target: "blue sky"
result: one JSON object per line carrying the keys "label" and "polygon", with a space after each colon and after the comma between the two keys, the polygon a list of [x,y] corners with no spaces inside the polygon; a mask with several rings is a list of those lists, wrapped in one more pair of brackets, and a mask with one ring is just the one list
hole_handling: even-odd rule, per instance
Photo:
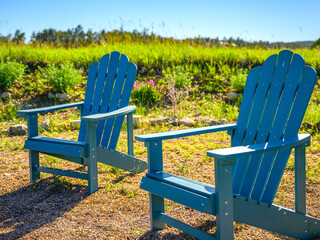
{"label": "blue sky", "polygon": [[130,31],[134,29],[141,31],[146,28],[162,36],[181,38],[201,36],[221,39],[225,37],[241,38],[248,41],[262,40],[271,42],[278,41],[286,41],[317,40],[320,36],[320,0],[314,0],[270,0],[266,1],[228,0],[219,1],[215,0],[160,0],[112,0],[89,0],[54,0],[50,1],[40,0],[0,0],[0,34],[5,35],[9,33],[14,34],[16,28],[26,33],[28,41],[33,31],[41,31],[46,28],[53,28],[57,30],[66,30],[70,28],[75,28],[78,24],[82,25],[85,31],[90,28],[95,31],[119,29],[122,25],[124,30]]}

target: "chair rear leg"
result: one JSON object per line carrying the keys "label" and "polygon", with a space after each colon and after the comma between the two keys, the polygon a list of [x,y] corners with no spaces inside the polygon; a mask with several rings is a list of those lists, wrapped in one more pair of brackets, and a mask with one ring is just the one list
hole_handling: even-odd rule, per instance
{"label": "chair rear leg", "polygon": [[31,150],[29,150],[29,158],[30,176],[30,182],[34,182],[40,179],[40,172],[36,170],[36,166],[37,168],[39,165],[39,152]]}
{"label": "chair rear leg", "polygon": [[159,213],[164,213],[164,198],[161,197],[157,195],[150,193],[149,194],[150,212],[150,219],[151,229],[154,230],[160,230],[165,228],[165,223],[156,218]]}
{"label": "chair rear leg", "polygon": [[96,151],[91,151],[90,158],[89,156],[88,163],[88,194],[90,195],[98,190],[98,173],[96,155]]}

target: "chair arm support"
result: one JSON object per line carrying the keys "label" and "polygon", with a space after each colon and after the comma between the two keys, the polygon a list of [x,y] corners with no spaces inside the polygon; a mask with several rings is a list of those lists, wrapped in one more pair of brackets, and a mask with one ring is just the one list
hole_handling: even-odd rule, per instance
{"label": "chair arm support", "polygon": [[26,115],[30,115],[34,114],[43,113],[51,112],[55,111],[69,108],[82,106],[83,104],[83,102],[76,102],[78,103],[73,103],[58,105],[46,107],[33,109],[23,110],[21,110],[17,111],[17,114]]}
{"label": "chair arm support", "polygon": [[110,118],[124,115],[128,114],[135,113],[136,107],[137,106],[126,106],[128,107],[124,107],[111,112],[100,114],[96,114],[88,116],[82,117],[82,121],[83,120],[87,122],[91,122],[98,121]]}
{"label": "chair arm support", "polygon": [[299,134],[293,137],[288,138],[278,141],[268,142],[264,144],[260,144],[244,146],[240,146],[208,151],[206,156],[222,160],[231,159],[250,156],[258,154],[264,154],[270,152],[275,151],[302,146],[310,146],[310,134]]}
{"label": "chair arm support", "polygon": [[139,141],[144,142],[158,141],[171,139],[185,137],[202,134],[209,133],[217,132],[227,130],[232,130],[236,127],[236,123],[231,123],[233,124],[228,124],[222,125],[212,126],[197,128],[182,130],[168,132],[156,133],[152,134],[140,135],[135,136],[135,139]]}

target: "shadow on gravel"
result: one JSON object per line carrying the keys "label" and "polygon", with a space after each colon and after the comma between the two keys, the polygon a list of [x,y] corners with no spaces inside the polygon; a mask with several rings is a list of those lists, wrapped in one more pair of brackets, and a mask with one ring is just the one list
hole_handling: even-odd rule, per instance
{"label": "shadow on gravel", "polygon": [[70,211],[75,205],[87,197],[87,187],[79,185],[72,185],[72,188],[65,184],[55,177],[45,179],[41,180],[34,184],[21,188],[16,191],[5,194],[0,197],[0,239],[17,239],[46,224],[52,222],[57,218],[62,216],[66,212]]}

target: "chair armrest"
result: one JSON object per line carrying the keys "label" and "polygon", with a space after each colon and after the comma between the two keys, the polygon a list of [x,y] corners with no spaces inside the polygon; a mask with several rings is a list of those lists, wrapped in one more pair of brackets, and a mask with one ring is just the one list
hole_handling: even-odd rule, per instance
{"label": "chair armrest", "polygon": [[197,128],[182,130],[168,132],[156,133],[152,134],[140,135],[135,136],[135,139],[142,142],[158,141],[177,138],[186,137],[194,135],[217,132],[227,130],[232,130],[236,127],[236,123],[231,123],[233,124],[229,124],[213,126]]}
{"label": "chair armrest", "polygon": [[260,144],[244,146],[240,146],[208,151],[206,156],[222,160],[231,159],[250,156],[258,154],[262,154],[274,151],[277,151],[290,148],[302,146],[302,145],[306,146],[310,146],[310,134],[303,134],[299,134],[293,137],[287,138],[282,140],[264,143],[265,144]]}
{"label": "chair armrest", "polygon": [[51,112],[55,111],[69,108],[82,106],[83,104],[83,102],[76,102],[78,103],[73,103],[58,105],[46,107],[33,109],[23,110],[21,110],[17,111],[17,114],[26,115],[30,115],[34,114],[43,113]]}
{"label": "chair armrest", "polygon": [[132,113],[135,113],[136,107],[137,106],[126,106],[128,107],[124,107],[111,112],[100,114],[96,114],[83,117],[82,116],[82,120],[83,120],[87,122],[91,122],[98,121],[110,118],[124,115]]}

